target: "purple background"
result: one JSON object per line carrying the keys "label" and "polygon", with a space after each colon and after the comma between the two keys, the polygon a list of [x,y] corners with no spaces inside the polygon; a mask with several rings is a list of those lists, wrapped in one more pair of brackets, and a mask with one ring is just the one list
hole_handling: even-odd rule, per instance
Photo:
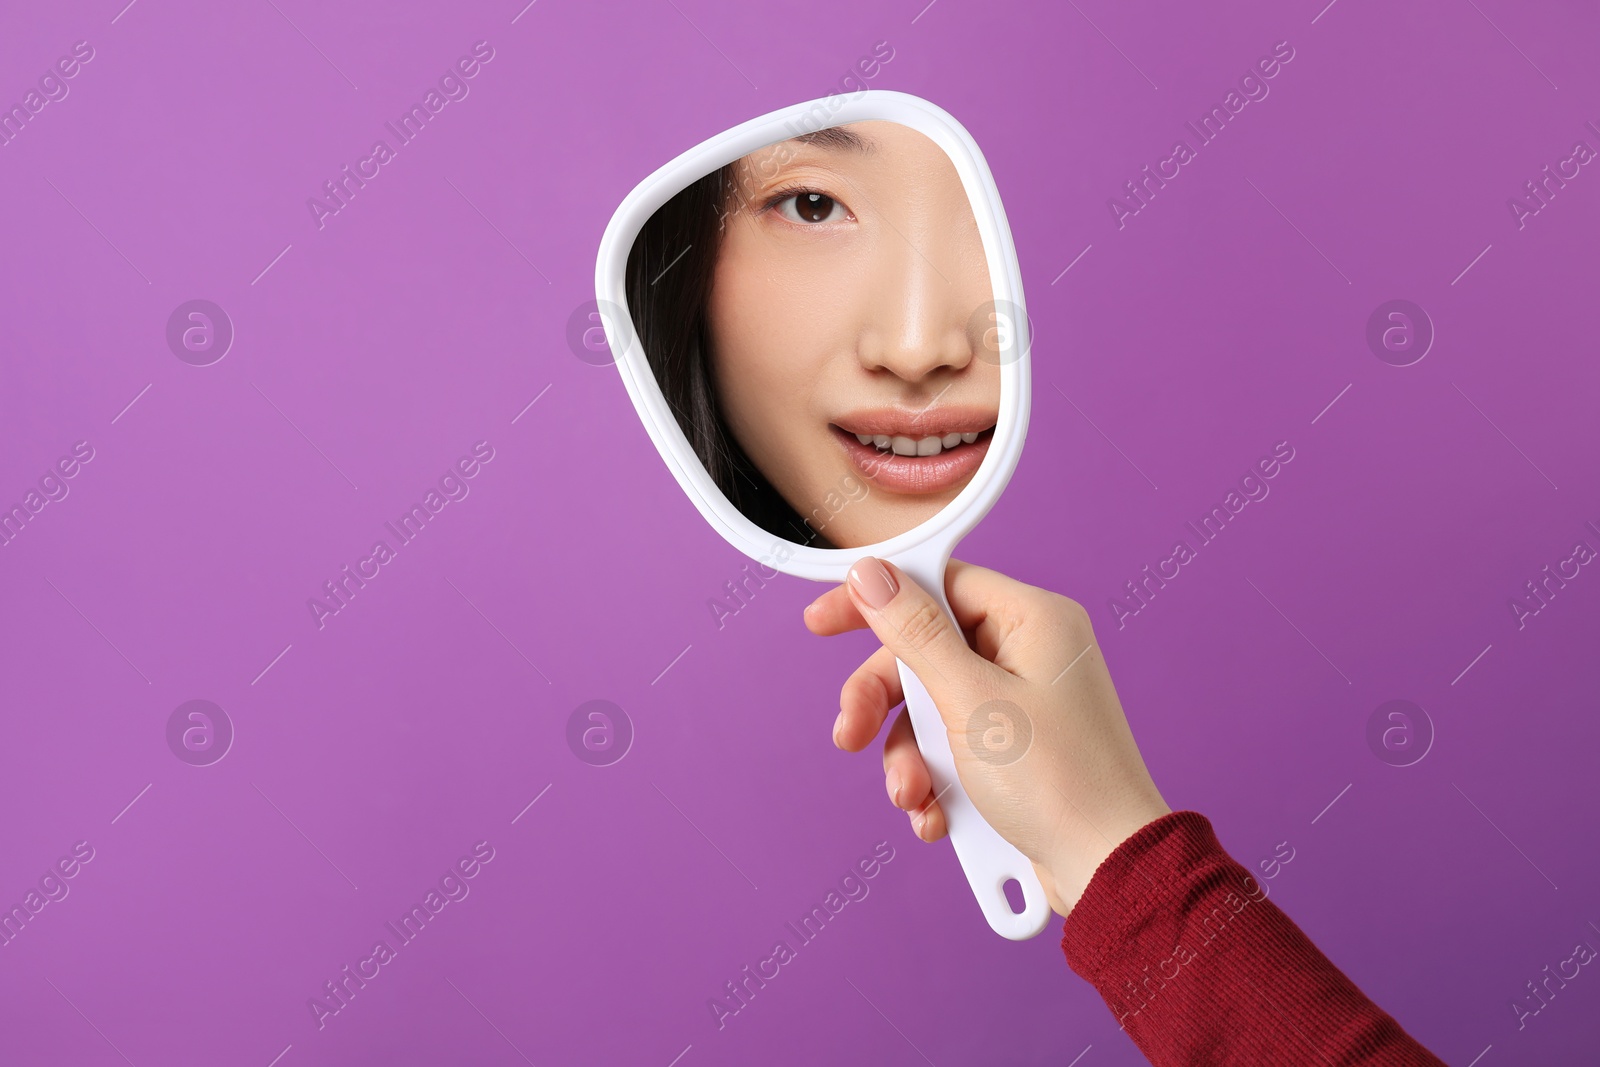
{"label": "purple background", "polygon": [[[811,638],[798,612],[821,587],[781,577],[718,631],[707,603],[744,562],[703,524],[650,446],[614,369],[575,359],[564,331],[592,290],[594,250],[612,209],[646,172],[723,127],[829,91],[881,39],[895,52],[870,85],[921,94],[953,112],[984,148],[1011,218],[1035,328],[1033,433],[1009,492],[958,553],[1088,604],[1146,761],[1171,805],[1205,812],[1241,863],[1294,847],[1273,896],[1360,986],[1452,1065],[1575,1062],[1600,1041],[1600,979],[1585,971],[1519,1032],[1510,1001],[1583,939],[1600,947],[1595,771],[1600,579],[1589,566],[1520,630],[1508,601],[1581,539],[1600,549],[1593,315],[1600,172],[1588,165],[1520,230],[1506,202],[1600,123],[1593,6],[1445,0],[1227,5],[821,3],[777,8],[703,0],[618,5],[171,0],[11,6],[0,41],[0,102],[10,106],[78,39],[96,56],[1,154],[0,502],[9,508],[79,439],[96,455],[0,555],[5,743],[0,758],[0,904],[9,909],[80,839],[96,856],[0,955],[0,1058],[9,1064],[545,1064],[924,1063],[1133,1065],[1140,1055],[1061,957],[1058,920],[1030,943],[1004,942],[984,925],[947,843],[921,845],[885,799],[878,757],[831,747],[838,687],[872,640]],[[496,50],[469,88],[320,230],[305,203],[480,38]],[[471,487],[319,631],[305,604],[480,439],[496,450]],[[706,1004],[880,840],[896,850],[871,887],[719,1032]],[[480,839],[496,850],[471,887],[319,1031],[307,1003]],[[1269,88],[1120,230],[1106,203],[1283,39],[1296,50]],[[1281,439],[1296,456],[1212,545],[1120,629],[1110,601]],[[1426,359],[1394,368],[1366,347],[1367,316],[1392,297],[1420,303],[1438,330]],[[166,746],[168,715],[196,697],[222,705],[238,733],[225,760],[190,767]],[[167,349],[168,315],[195,297],[221,304],[238,332],[225,359],[196,368]],[[1394,768],[1367,747],[1367,718],[1391,698],[1426,708],[1437,736],[1422,762]],[[625,708],[637,737],[621,762],[594,768],[567,747],[567,717],[591,698]]]}

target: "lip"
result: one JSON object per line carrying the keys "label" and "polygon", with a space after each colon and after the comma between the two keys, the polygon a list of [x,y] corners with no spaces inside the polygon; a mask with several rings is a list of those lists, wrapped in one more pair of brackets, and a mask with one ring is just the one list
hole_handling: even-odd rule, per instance
{"label": "lip", "polygon": [[897,435],[918,438],[936,434],[941,435],[953,432],[981,432],[995,428],[997,415],[987,407],[943,405],[913,411],[885,408],[859,411],[832,419],[832,426],[848,434]]}
{"label": "lip", "polygon": [[856,438],[855,433],[882,433],[907,436],[926,436],[933,431],[931,419],[922,419],[922,432],[918,434],[913,420],[869,422],[864,419],[852,419],[848,425],[889,427],[881,429],[846,430],[839,422],[830,426],[830,430],[861,475],[873,485],[890,492],[922,495],[942,492],[965,482],[976,472],[987,452],[992,436],[987,430],[994,425],[994,418],[988,418],[986,426],[981,418],[966,431],[956,422],[945,418],[937,424],[947,432],[983,432],[972,444],[963,444],[934,456],[905,456],[883,452],[872,445],[864,445]]}

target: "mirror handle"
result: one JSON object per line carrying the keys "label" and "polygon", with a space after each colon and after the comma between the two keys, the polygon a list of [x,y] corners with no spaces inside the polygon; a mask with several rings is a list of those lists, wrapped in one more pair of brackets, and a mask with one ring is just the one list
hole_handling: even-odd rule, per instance
{"label": "mirror handle", "polygon": [[[1041,932],[1053,914],[1032,863],[1022,852],[1000,835],[974,806],[956,772],[949,736],[940,712],[922,682],[905,663],[896,660],[908,711],[922,757],[929,770],[933,789],[945,814],[949,839],[987,922],[995,932],[1011,940],[1028,940]],[[930,593],[947,616],[953,617],[944,589],[944,573],[951,549],[931,553],[924,549],[922,553],[892,560],[900,569]],[[1025,910],[1014,913],[1003,887],[1012,878],[1021,885]]]}

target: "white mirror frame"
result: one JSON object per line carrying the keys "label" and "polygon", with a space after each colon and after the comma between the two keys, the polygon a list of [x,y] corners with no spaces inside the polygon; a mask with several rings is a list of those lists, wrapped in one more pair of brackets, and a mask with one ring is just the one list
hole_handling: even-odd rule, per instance
{"label": "white mirror frame", "polygon": [[[982,152],[965,128],[943,109],[912,94],[874,89],[797,104],[742,123],[679,155],[640,182],[616,210],[602,237],[596,268],[596,293],[601,321],[626,388],[654,444],[691,501],[716,531],[743,554],[779,571],[814,580],[842,582],[853,562],[868,555],[894,560],[923,555],[928,547],[944,558],[991,508],[1017,465],[1026,433],[1031,403],[1029,328],[1016,253],[1000,196]],[[775,536],[742,514],[723,494],[705,470],[666,402],[637,334],[625,292],[625,267],[637,236],[653,213],[689,184],[758,149],[824,128],[871,120],[895,121],[928,136],[951,159],[971,204],[982,241],[996,308],[1011,310],[1010,344],[1000,355],[1001,391],[997,424],[989,450],[971,480],[948,506],[911,530],[876,544],[854,549],[819,549]],[[616,337],[627,339],[622,351],[616,352]],[[607,320],[622,315],[620,330]]]}

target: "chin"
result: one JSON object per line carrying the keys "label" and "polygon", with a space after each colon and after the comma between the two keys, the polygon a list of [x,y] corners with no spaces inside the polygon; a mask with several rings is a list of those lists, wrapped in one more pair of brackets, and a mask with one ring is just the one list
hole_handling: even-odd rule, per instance
{"label": "chin", "polygon": [[865,521],[824,531],[834,545],[841,548],[860,548],[886,541],[910,531],[937,515],[942,509],[942,504],[930,503],[925,505],[888,509],[881,516],[874,516]]}

